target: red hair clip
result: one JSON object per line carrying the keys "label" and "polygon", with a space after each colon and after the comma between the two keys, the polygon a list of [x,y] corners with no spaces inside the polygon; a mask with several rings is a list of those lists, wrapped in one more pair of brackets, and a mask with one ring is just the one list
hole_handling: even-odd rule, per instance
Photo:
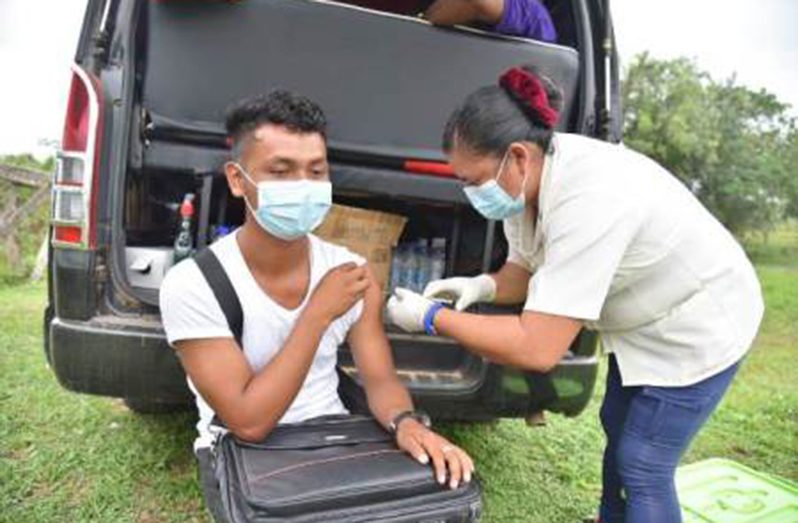
{"label": "red hair clip", "polygon": [[548,96],[539,78],[532,73],[520,67],[513,67],[500,76],[499,85],[510,93],[524,106],[525,112],[529,112],[549,129],[553,129],[558,120],[558,112],[550,106]]}

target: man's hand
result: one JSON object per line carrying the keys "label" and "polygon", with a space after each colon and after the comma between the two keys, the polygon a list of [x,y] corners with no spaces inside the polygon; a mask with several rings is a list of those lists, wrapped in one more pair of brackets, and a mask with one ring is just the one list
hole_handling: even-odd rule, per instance
{"label": "man's hand", "polygon": [[324,321],[331,322],[348,311],[352,306],[364,297],[366,291],[371,283],[367,270],[365,266],[357,266],[354,262],[349,262],[332,269],[324,276],[315,289],[309,303],[308,308],[319,314]]}
{"label": "man's hand", "polygon": [[427,298],[440,298],[455,301],[455,309],[459,311],[464,310],[474,303],[487,302],[492,302],[495,298],[497,286],[496,281],[489,275],[484,274],[474,277],[455,277],[432,281],[424,289],[423,296]]}
{"label": "man's hand", "polygon": [[474,469],[473,461],[467,453],[441,436],[427,428],[416,420],[407,418],[399,424],[396,436],[397,445],[423,464],[429,463],[431,458],[437,480],[441,484],[445,484],[448,470],[449,487],[454,490],[460,485],[461,481],[467,483],[471,481]]}
{"label": "man's hand", "polygon": [[433,305],[432,301],[408,289],[398,287],[395,291],[395,295],[390,298],[387,305],[387,314],[390,321],[404,330],[408,332],[424,332],[424,318],[429,308]]}

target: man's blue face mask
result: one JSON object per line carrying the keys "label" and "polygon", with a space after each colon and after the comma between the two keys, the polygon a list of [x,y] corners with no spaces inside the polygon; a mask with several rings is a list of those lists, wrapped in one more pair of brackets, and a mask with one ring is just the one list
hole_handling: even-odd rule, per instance
{"label": "man's blue face mask", "polygon": [[244,196],[244,201],[260,226],[274,236],[286,241],[292,241],[305,236],[321,224],[332,204],[332,189],[330,181],[314,181],[305,179],[293,181],[267,181],[255,182],[243,167],[235,163],[248,182],[256,186],[258,197],[257,208],[253,208]]}
{"label": "man's blue face mask", "polygon": [[496,176],[488,181],[478,186],[465,187],[464,192],[474,208],[487,219],[494,220],[504,220],[522,212],[525,206],[525,199],[524,194],[527,178],[524,177],[520,194],[514,199],[497,183],[503,172],[510,152],[508,148],[499,166]]}

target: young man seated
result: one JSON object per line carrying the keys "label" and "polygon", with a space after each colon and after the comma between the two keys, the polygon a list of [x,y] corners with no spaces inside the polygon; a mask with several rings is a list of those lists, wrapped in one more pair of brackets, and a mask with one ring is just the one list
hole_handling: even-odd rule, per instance
{"label": "young man seated", "polygon": [[424,13],[424,18],[437,25],[476,25],[493,32],[553,43],[557,41],[557,34],[549,12],[540,0],[436,0]]}
{"label": "young man seated", "polygon": [[[200,416],[195,451],[200,462],[206,498],[212,498],[213,477],[209,475],[209,447],[214,439],[208,427],[215,413],[238,438],[251,441],[263,440],[276,425],[347,412],[337,392],[336,354],[339,345],[347,340],[363,381],[370,411],[385,428],[395,431],[398,446],[424,464],[431,462],[439,481],[455,489],[461,481],[470,482],[474,464],[465,452],[425,427],[420,416],[412,416],[411,396],[396,375],[381,316],[383,307],[381,290],[365,260],[342,247],[330,244],[309,233],[320,224],[331,204],[331,188],[326,151],[326,120],[320,108],[308,99],[283,90],[239,102],[228,114],[227,130],[232,142],[232,159],[223,166],[231,194],[244,200],[247,209],[244,225],[210,246],[231,281],[243,308],[242,348],[236,342],[220,306],[194,260],[189,259],[170,269],[159,292],[162,317],[168,341],[177,351],[195,397]],[[215,515],[219,500],[205,499]]]}

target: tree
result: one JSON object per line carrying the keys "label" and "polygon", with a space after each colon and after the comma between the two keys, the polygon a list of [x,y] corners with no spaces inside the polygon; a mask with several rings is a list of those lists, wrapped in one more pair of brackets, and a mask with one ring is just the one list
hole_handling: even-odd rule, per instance
{"label": "tree", "polygon": [[[38,203],[29,215],[25,215],[15,222],[12,229],[0,234],[0,244],[2,248],[0,255],[0,284],[19,281],[27,277],[34,264],[43,239],[47,233],[49,221],[49,197],[43,201],[32,200]],[[0,180],[0,222],[4,222],[9,213],[33,198],[37,189],[18,185],[4,179]],[[29,154],[0,156],[0,164],[26,168],[49,174],[54,169],[55,161],[52,157],[41,163]]]}
{"label": "tree", "polygon": [[623,90],[625,141],[627,145],[657,160],[687,185],[717,218],[736,234],[751,230],[767,230],[782,220],[788,212],[798,215],[798,182],[795,122],[787,114],[788,106],[764,90],[755,91],[737,84],[735,76],[718,83],[689,59],[657,60],[644,53],[634,59],[627,70]]}

